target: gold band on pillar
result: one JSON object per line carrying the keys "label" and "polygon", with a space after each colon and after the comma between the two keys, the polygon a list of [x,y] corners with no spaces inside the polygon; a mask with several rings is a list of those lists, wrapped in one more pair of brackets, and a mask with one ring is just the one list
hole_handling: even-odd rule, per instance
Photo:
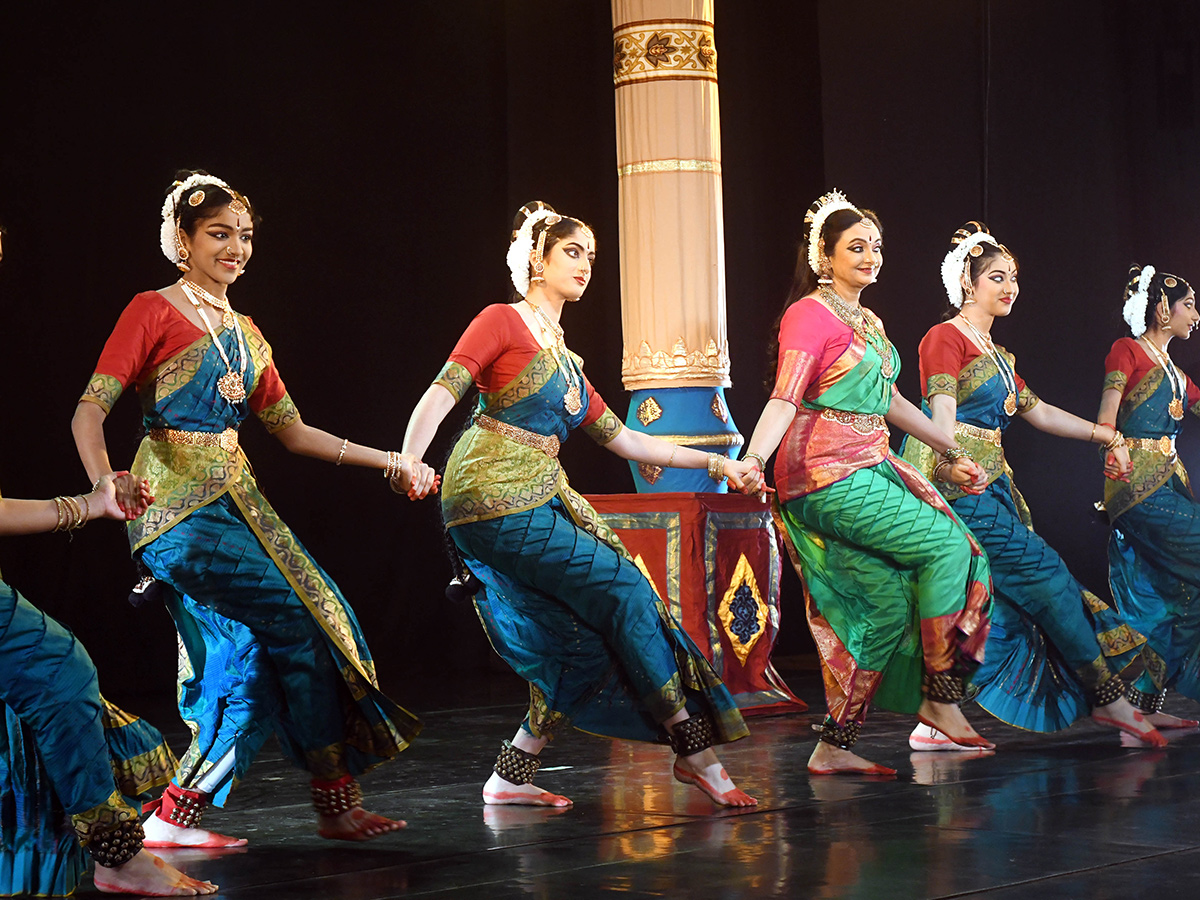
{"label": "gold band on pillar", "polygon": [[627,389],[667,387],[726,387],[730,385],[725,303],[724,251],[719,108],[712,0],[613,0],[614,66],[620,217],[620,255],[624,346],[621,376]]}
{"label": "gold band on pillar", "polygon": [[[714,34],[712,20],[684,18],[680,19],[653,19],[628,22],[614,27],[614,83],[616,87],[653,81],[676,80],[717,80]],[[614,3],[614,16],[618,4]]]}

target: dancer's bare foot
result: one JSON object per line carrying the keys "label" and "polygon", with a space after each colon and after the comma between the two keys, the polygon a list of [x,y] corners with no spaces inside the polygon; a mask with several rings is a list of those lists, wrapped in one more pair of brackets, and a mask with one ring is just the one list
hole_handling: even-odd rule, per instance
{"label": "dancer's bare foot", "polygon": [[1092,709],[1091,718],[1098,723],[1117,728],[1133,737],[1142,745],[1161,748],[1167,746],[1167,740],[1147,719],[1145,715],[1134,707],[1122,696],[1112,703]]}
{"label": "dancer's bare foot", "polygon": [[812,774],[840,774],[863,775],[891,777],[897,775],[895,770],[869,761],[860,757],[848,750],[844,750],[825,741],[818,741],[808,762],[808,771]]}
{"label": "dancer's bare foot", "polygon": [[757,799],[740,790],[731,780],[713,749],[709,748],[698,753],[685,756],[677,756],[673,768],[673,776],[682,783],[694,785],[718,805],[734,807],[757,806]]}
{"label": "dancer's bare foot", "polygon": [[516,805],[566,807],[573,805],[573,801],[565,796],[545,791],[533,784],[516,785],[502,778],[497,772],[493,771],[484,786],[482,794],[485,804],[494,805]]}
{"label": "dancer's bare foot", "polygon": [[957,703],[937,703],[925,697],[920,706],[918,712],[919,721],[928,726],[935,728],[955,743],[965,746],[986,749],[995,749],[995,744],[978,734],[969,723]]}
{"label": "dancer's bare foot", "polygon": [[218,886],[212,883],[191,878],[144,849],[121,866],[110,868],[96,865],[94,880],[96,888],[103,893],[130,894],[145,896],[193,896],[217,893]]}
{"label": "dancer's bare foot", "polygon": [[1182,729],[1195,728],[1200,726],[1200,721],[1178,717],[1165,713],[1160,712],[1147,715],[1143,714],[1145,718],[1149,723],[1157,728],[1178,729]]}
{"label": "dancer's bare foot", "polygon": [[318,835],[329,840],[365,841],[405,828],[407,823],[403,820],[392,820],[359,807],[355,807],[335,816],[318,815]]}
{"label": "dancer's bare foot", "polygon": [[247,840],[243,838],[236,838],[199,828],[184,828],[165,821],[154,813],[142,823],[145,834],[144,847],[154,849],[196,848],[211,849],[219,849],[241,847],[247,845]]}

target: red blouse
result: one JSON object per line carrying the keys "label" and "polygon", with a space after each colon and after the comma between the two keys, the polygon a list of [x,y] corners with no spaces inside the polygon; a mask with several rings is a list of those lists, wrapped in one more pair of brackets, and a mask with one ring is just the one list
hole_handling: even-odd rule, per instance
{"label": "red blouse", "polygon": [[[514,381],[542,349],[518,311],[511,304],[492,304],[480,311],[463,333],[447,361],[463,366],[470,374],[480,392],[484,394],[495,394]],[[584,380],[588,398],[588,411],[580,426],[585,427],[596,422],[607,409],[606,404],[585,376]]]}
{"label": "red blouse", "polygon": [[[1104,384],[1104,389],[1115,388],[1121,390],[1122,400],[1131,389],[1143,380],[1145,376],[1159,365],[1139,341],[1131,337],[1122,337],[1113,344],[1105,361],[1106,378]],[[1200,400],[1200,390],[1184,372],[1187,388],[1186,406],[1193,409]],[[1182,369],[1176,367],[1182,374]]]}
{"label": "red blouse", "polygon": [[[950,383],[940,384],[945,379],[935,380],[934,389],[931,390],[930,379],[937,375],[951,376],[955,384],[960,373],[969,363],[986,354],[957,327],[947,320],[935,326],[926,333],[919,346],[919,366],[923,396],[927,397],[934,393],[946,393],[957,397],[956,391],[948,389],[939,390],[938,386],[948,388]],[[1013,368],[1018,394],[1026,391],[1026,383]],[[998,352],[1005,353],[1004,348],[997,346]]]}
{"label": "red blouse", "polygon": [[[158,367],[180,354],[208,333],[189,320],[164,297],[155,291],[138,293],[124,309],[105,345],[95,369],[96,374],[117,378],[123,390],[133,384],[140,388]],[[273,361],[260,375],[254,392],[249,399],[250,408],[257,414],[285,397],[286,389]],[[249,317],[238,316],[261,340],[262,334]]]}

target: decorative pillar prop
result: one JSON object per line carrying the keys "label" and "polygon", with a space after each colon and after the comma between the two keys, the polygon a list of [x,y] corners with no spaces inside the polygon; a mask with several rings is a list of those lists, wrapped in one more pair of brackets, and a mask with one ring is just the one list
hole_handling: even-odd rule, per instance
{"label": "decorative pillar prop", "polygon": [[[735,454],[744,441],[729,413],[723,390],[731,384],[726,322],[719,112],[712,0],[613,0],[615,97],[620,216],[620,256],[624,347],[622,370],[624,384],[632,393],[627,424],[670,441],[705,451]],[[701,470],[671,469],[631,463],[638,492],[725,492]]]}

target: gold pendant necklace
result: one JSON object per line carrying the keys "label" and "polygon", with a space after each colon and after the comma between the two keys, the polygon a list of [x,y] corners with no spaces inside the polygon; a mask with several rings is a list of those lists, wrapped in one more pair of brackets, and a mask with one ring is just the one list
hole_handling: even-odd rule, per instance
{"label": "gold pendant necklace", "polygon": [[[566,364],[563,357],[570,355],[565,346],[563,328],[550,320],[540,307],[531,303],[526,298],[525,302],[532,309],[543,335],[549,333],[553,338],[553,345],[550,349],[568,386],[563,398],[564,409],[571,415],[577,415],[582,409],[582,396],[573,369]],[[561,347],[563,356],[558,353]]]}
{"label": "gold pendant necklace", "polygon": [[203,322],[226,368],[226,374],[219,377],[217,383],[218,393],[233,404],[247,398],[244,380],[247,362],[247,357],[242,330],[234,320],[228,327],[233,329],[236,336],[240,359],[240,371],[234,372],[229,359],[212,326],[205,315],[199,300],[192,291],[196,286],[190,282],[181,281],[180,285],[185,295],[194,306]]}
{"label": "gold pendant necklace", "polygon": [[846,324],[867,344],[875,350],[881,361],[881,370],[884,376],[890,378],[894,371],[892,345],[890,341],[867,317],[861,308],[853,307],[845,301],[831,288],[822,285],[818,292],[820,297],[842,321]]}
{"label": "gold pendant necklace", "polygon": [[989,335],[983,335],[964,314],[960,313],[958,317],[962,319],[992,361],[997,370],[1006,389],[1006,395],[1003,406],[1005,414],[1011,417],[1016,414],[1018,407],[1015,374],[1010,375],[1006,366],[1001,363],[999,353]]}
{"label": "gold pendant necklace", "polygon": [[[1165,350],[1160,350],[1147,336],[1141,335],[1142,340],[1151,351],[1158,365],[1163,369],[1171,387],[1172,399],[1168,405],[1168,412],[1172,419],[1176,421],[1182,420],[1184,413],[1183,399],[1186,395],[1186,382],[1182,383],[1177,390],[1177,371],[1173,362]],[[1182,378],[1178,378],[1181,383]]]}

